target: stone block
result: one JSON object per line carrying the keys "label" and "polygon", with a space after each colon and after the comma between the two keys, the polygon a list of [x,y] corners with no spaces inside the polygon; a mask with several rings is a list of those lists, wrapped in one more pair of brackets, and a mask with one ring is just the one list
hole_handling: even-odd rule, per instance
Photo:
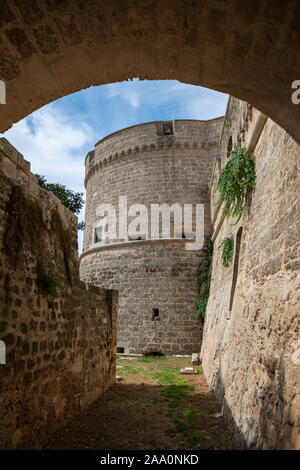
{"label": "stone block", "polygon": [[199,354],[197,353],[193,353],[192,356],[191,361],[192,365],[198,365],[199,363]]}
{"label": "stone block", "polygon": [[193,369],[195,368],[190,367],[186,367],[183,369],[181,369],[181,375],[191,375],[198,374],[197,370]]}

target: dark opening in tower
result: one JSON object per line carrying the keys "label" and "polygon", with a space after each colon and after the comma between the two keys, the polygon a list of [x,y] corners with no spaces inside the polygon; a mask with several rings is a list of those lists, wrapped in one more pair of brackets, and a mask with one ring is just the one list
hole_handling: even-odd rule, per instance
{"label": "dark opening in tower", "polygon": [[156,321],[160,319],[159,313],[159,309],[157,308],[153,308],[152,311],[152,320]]}

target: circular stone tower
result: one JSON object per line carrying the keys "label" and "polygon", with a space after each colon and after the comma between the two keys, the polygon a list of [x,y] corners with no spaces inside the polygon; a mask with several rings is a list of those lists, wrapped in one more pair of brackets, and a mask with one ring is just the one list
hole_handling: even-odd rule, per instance
{"label": "circular stone tower", "polygon": [[[185,248],[196,227],[194,217],[192,231],[182,228],[178,231],[175,213],[170,211],[171,236],[166,236],[160,221],[159,234],[154,238],[151,234],[153,223],[151,206],[166,204],[170,207],[176,204],[183,208],[185,204],[193,204],[194,216],[196,204],[204,206],[204,235],[210,236],[209,180],[218,145],[223,118],[207,121],[179,120],[168,122],[152,122],[127,128],[105,137],[95,145],[95,150],[88,153],[85,161],[86,169],[86,201],[84,243],[80,267],[80,274],[82,279],[102,287],[119,290],[118,341],[117,345],[119,352],[134,353],[188,354],[199,351],[201,346],[202,322],[193,318],[198,292],[197,270],[203,256],[203,250]],[[147,231],[144,224],[139,224],[136,235],[119,233],[120,217],[124,217],[124,206],[128,209],[126,228],[142,212],[140,206],[135,206],[135,216],[130,208],[134,204],[143,204],[148,210]],[[104,227],[99,228],[99,221],[109,213],[100,209],[104,203],[114,207],[117,225],[116,236],[109,232],[108,239],[103,239]]]}

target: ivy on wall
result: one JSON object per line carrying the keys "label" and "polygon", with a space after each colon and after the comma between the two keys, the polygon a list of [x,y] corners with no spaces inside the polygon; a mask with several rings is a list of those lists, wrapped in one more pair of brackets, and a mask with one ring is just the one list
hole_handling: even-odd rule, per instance
{"label": "ivy on wall", "polygon": [[239,221],[247,206],[245,203],[246,192],[254,188],[256,176],[254,161],[249,151],[244,147],[231,150],[229,160],[221,172],[217,185],[218,190],[222,192],[216,206],[220,207],[224,202],[224,210],[226,214],[233,217],[237,217],[235,224]]}
{"label": "ivy on wall", "polygon": [[205,257],[201,263],[198,269],[198,276],[199,294],[198,299],[195,305],[195,309],[194,318],[198,319],[200,318],[204,318],[205,316],[206,309],[209,296],[210,284],[210,269],[212,260],[213,250],[213,243],[210,238],[206,238]]}
{"label": "ivy on wall", "polygon": [[223,266],[227,268],[230,264],[233,258],[234,244],[234,240],[233,236],[231,236],[223,239],[218,249],[222,249],[222,262]]}

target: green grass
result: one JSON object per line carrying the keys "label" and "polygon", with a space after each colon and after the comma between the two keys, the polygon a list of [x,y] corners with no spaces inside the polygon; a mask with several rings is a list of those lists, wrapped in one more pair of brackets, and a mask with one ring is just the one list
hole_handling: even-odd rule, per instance
{"label": "green grass", "polygon": [[[188,402],[191,397],[191,393],[194,389],[185,377],[180,374],[180,369],[184,364],[177,365],[164,363],[169,358],[166,356],[148,356],[137,358],[135,364],[140,363],[140,367],[132,364],[122,366],[122,374],[127,375],[134,375],[141,374],[145,381],[150,377],[156,381],[158,385],[162,387],[159,391],[159,395],[148,400],[142,399],[145,407],[152,404],[165,403],[167,406],[167,412],[166,416],[171,420],[171,425],[166,430],[166,435],[173,440],[177,438],[182,439],[192,444],[197,444],[202,438],[202,445],[205,438],[196,432],[195,425],[198,426],[198,420],[204,415],[199,411],[188,407]],[[158,445],[153,436],[150,443],[152,446]],[[196,368],[199,374],[203,373],[200,365]],[[141,363],[146,363],[144,368]]]}
{"label": "green grass", "polygon": [[148,375],[149,375],[156,379],[159,385],[188,385],[186,379],[180,375],[180,370],[178,367],[162,365],[158,370],[153,366],[149,366],[147,370]]}
{"label": "green grass", "polygon": [[122,375],[134,375],[138,374],[141,370],[140,368],[137,368],[131,365],[124,365],[122,368]]}
{"label": "green grass", "polygon": [[153,445],[156,446],[154,445],[159,445],[159,444],[155,437],[151,437],[148,442]]}
{"label": "green grass", "polygon": [[187,433],[189,429],[189,425],[187,423],[183,422],[176,424],[176,426],[168,428],[167,427],[166,434],[170,436],[174,436],[178,434],[185,434]]}
{"label": "green grass", "polygon": [[200,412],[196,410],[190,409],[184,409],[182,412],[185,417],[186,415],[187,421],[190,425],[194,424],[198,417],[203,417],[203,413]]}
{"label": "green grass", "polygon": [[207,438],[201,434],[197,433],[191,433],[187,438],[187,440],[188,442],[193,444],[202,440],[206,440]]}
{"label": "green grass", "polygon": [[[183,439],[184,438],[191,442],[195,442],[202,437],[198,434],[191,434],[191,429],[194,424],[199,417],[203,416],[203,414],[195,410],[183,408],[182,407],[181,411],[179,406],[180,414],[176,416],[178,417],[173,418],[173,422],[174,426],[167,428],[166,433],[168,436],[173,437],[181,433]],[[180,403],[176,402],[178,406]]]}
{"label": "green grass", "polygon": [[176,384],[169,385],[169,387],[161,392],[161,395],[165,397],[174,400],[178,401],[176,400],[186,399],[190,397],[190,392],[193,388],[188,384],[182,383],[184,384],[174,385]]}
{"label": "green grass", "polygon": [[139,362],[149,363],[152,362],[160,362],[168,360],[171,357],[167,356],[144,356],[142,357],[138,357],[137,360]]}
{"label": "green grass", "polygon": [[211,442],[207,444],[206,444],[203,446],[202,447],[203,450],[207,450],[212,449],[214,448],[214,444]]}

